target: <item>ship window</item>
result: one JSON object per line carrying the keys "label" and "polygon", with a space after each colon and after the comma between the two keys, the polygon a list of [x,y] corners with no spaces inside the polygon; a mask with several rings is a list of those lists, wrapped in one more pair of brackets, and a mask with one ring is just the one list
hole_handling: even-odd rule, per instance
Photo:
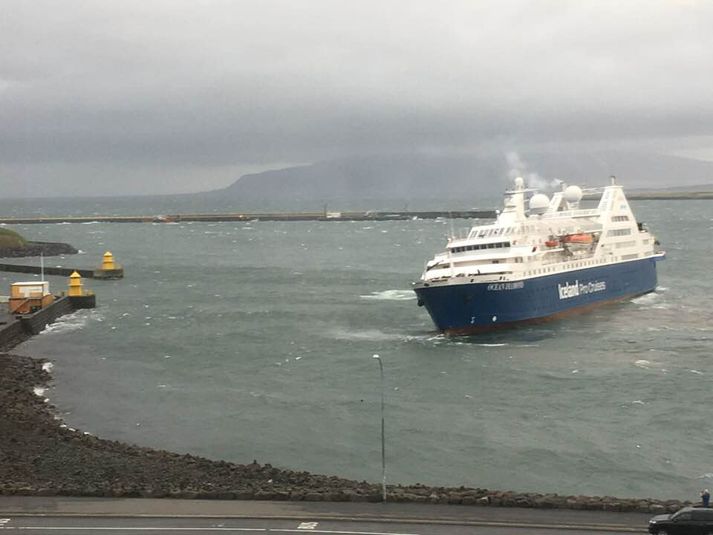
{"label": "ship window", "polygon": [[636,245],[636,242],[637,241],[633,240],[631,241],[619,242],[615,244],[615,248],[631,247]]}
{"label": "ship window", "polygon": [[618,216],[613,216],[611,219],[612,222],[615,222],[628,221],[629,219],[628,215],[616,215]]}
{"label": "ship window", "polygon": [[610,230],[607,232],[607,236],[619,236],[630,235],[631,233],[631,229],[629,228],[626,228],[622,229],[614,229]]}

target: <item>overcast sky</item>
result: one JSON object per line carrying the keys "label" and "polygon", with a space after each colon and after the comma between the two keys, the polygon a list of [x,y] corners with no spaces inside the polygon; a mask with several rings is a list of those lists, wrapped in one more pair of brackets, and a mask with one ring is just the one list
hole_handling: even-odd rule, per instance
{"label": "overcast sky", "polygon": [[45,194],[108,194],[198,191],[226,186],[243,173],[353,154],[500,150],[504,153],[536,147],[567,151],[570,146],[628,146],[713,158],[713,2],[688,0],[540,1],[295,0],[138,0],[106,1],[2,0],[0,23],[0,190],[3,197]]}

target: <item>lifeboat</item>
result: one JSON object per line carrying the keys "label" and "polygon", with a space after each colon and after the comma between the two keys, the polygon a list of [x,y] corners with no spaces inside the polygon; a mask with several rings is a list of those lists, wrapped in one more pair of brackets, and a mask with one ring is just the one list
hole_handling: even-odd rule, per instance
{"label": "lifeboat", "polygon": [[593,242],[593,238],[591,234],[581,233],[576,234],[572,234],[563,236],[561,240],[563,244],[589,245]]}
{"label": "lifeboat", "polygon": [[545,246],[550,247],[555,247],[559,245],[559,241],[552,239],[548,239],[550,240],[545,241]]}

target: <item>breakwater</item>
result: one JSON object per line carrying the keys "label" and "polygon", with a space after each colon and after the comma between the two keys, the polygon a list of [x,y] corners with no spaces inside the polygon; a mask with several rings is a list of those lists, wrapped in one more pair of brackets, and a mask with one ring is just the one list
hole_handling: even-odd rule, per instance
{"label": "breakwater", "polygon": [[128,216],[87,216],[16,218],[0,218],[0,224],[45,224],[102,222],[109,223],[162,223],[185,222],[265,221],[375,221],[448,218],[453,219],[471,219],[475,218],[488,219],[495,218],[496,210],[459,210],[454,211],[362,211],[326,212],[295,212],[249,213],[197,214],[179,214]]}
{"label": "breakwater", "polygon": [[58,298],[48,306],[32,314],[17,316],[6,314],[0,315],[0,350],[7,350],[26,340],[31,336],[39,334],[48,324],[52,323],[62,316],[73,312],[78,309],[85,308],[92,308],[96,305],[94,295],[74,297],[64,296]]}
{"label": "breakwater", "polygon": [[70,276],[75,270],[81,277],[94,278],[94,270],[80,269],[57,267],[47,267],[41,268],[40,266],[0,263],[0,271],[20,273],[42,274],[43,270],[45,275]]}

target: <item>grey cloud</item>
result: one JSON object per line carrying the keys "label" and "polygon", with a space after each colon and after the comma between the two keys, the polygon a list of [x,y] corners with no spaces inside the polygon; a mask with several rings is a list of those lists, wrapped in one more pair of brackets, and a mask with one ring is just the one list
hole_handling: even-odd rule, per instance
{"label": "grey cloud", "polygon": [[[432,2],[256,1],[48,2],[6,1],[0,27],[0,166],[43,168],[42,176],[65,176],[66,169],[112,168],[111,176],[129,175],[138,168],[155,167],[155,187],[182,192],[193,183],[184,170],[222,169],[222,180],[229,181],[228,169],[290,161],[308,161],[348,154],[434,150],[457,151],[502,144],[504,149],[541,143],[610,142],[710,135],[713,111],[709,95],[713,80],[713,3],[668,1],[590,2],[521,1],[491,2],[453,1],[437,8]],[[0,175],[0,184],[9,184],[9,178]],[[28,171],[28,181],[40,174]]]}

